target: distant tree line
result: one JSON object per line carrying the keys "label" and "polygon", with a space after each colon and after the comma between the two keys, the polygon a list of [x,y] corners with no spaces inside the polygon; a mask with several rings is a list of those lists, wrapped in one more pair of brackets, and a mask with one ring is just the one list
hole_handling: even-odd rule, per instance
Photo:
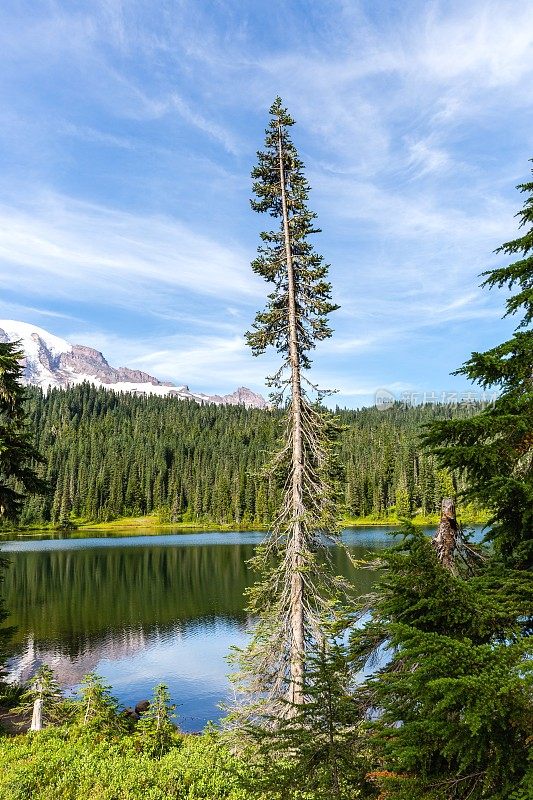
{"label": "distant tree line", "polygon": [[[47,494],[26,499],[20,517],[21,524],[63,522],[74,517],[107,522],[118,517],[158,513],[162,521],[210,521],[218,523],[268,524],[279,500],[280,488],[260,474],[266,456],[280,434],[281,413],[234,406],[199,405],[188,401],[116,393],[85,384],[64,390],[54,389],[45,394],[34,388],[28,390],[28,422],[35,436],[35,445],[45,462],[37,467],[50,488]],[[480,408],[476,406],[430,405],[407,407],[399,403],[388,409],[337,410],[338,419],[343,428],[337,455],[344,472],[342,487],[345,512],[348,516],[385,516],[395,510],[399,515],[437,512],[443,495],[454,493],[450,474],[439,468],[433,456],[422,450],[419,439],[425,422],[469,416]]]}

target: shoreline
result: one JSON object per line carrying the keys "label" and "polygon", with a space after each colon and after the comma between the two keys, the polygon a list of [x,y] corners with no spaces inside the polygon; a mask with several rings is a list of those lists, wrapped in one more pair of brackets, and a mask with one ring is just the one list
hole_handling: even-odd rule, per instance
{"label": "shoreline", "polygon": [[[95,531],[121,531],[152,530],[185,532],[192,531],[217,532],[244,531],[268,531],[270,526],[251,522],[243,523],[217,523],[209,521],[199,522],[188,521],[172,522],[161,522],[155,515],[139,517],[126,517],[107,522],[75,522],[73,528],[62,528],[51,525],[47,527],[40,526],[4,528],[0,530],[0,538],[5,534],[21,534],[30,535],[79,533]],[[368,527],[398,527],[402,521],[397,517],[392,515],[386,518],[364,517],[353,518],[344,516],[338,523],[343,527],[349,528]],[[474,525],[487,525],[489,514],[478,513],[462,516],[458,515],[460,524],[466,527]],[[416,515],[408,519],[415,526],[437,527],[439,520],[438,515]]]}

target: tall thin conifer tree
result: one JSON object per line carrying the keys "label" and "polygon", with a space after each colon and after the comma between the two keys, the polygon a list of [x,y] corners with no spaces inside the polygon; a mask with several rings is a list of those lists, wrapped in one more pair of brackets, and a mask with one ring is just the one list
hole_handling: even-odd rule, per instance
{"label": "tall thin conifer tree", "polygon": [[315,224],[316,215],[307,208],[309,189],[303,165],[288,133],[294,123],[278,96],[270,110],[271,119],[266,131],[265,150],[258,152],[258,162],[252,173],[255,211],[269,214],[280,223],[276,230],[261,232],[262,243],[251,268],[273,286],[265,309],[258,313],[247,340],[256,356],[272,346],[283,358],[277,373],[269,379],[274,402],[285,407],[285,425],[280,447],[266,470],[282,486],[282,501],[267,540],[257,551],[253,564],[262,577],[249,593],[249,610],[258,619],[249,646],[240,653],[236,683],[244,698],[236,717],[252,720],[294,715],[306,698],[306,658],[323,643],[322,619],[331,601],[343,587],[328,565],[326,543],[338,538],[333,455],[336,424],[319,405],[322,396],[304,375],[311,363],[309,354],[317,342],[332,336],[327,317],[336,308],[331,299],[331,286],[327,279],[328,267],[308,239],[319,231]]}

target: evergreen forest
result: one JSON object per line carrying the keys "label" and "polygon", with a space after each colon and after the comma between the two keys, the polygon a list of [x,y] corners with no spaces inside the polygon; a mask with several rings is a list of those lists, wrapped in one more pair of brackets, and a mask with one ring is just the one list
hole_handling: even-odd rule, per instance
{"label": "evergreen forest", "polygon": [[[127,516],[140,516],[155,513],[161,522],[196,522],[267,526],[279,501],[280,489],[273,480],[265,480],[261,468],[280,435],[281,412],[230,406],[200,405],[188,401],[122,394],[85,384],[65,390],[54,389],[45,394],[34,388],[27,389],[29,428],[35,432],[35,446],[45,461],[38,467],[50,490],[26,499],[20,517],[20,524],[67,524],[72,518],[104,522]],[[427,516],[438,512],[442,496],[455,492],[450,473],[438,467],[434,455],[423,450],[419,441],[425,425],[436,420],[467,417],[479,410],[479,405],[426,405],[410,406],[398,403],[387,409],[336,410],[341,429],[337,457],[343,469],[341,507],[346,518],[369,517],[384,519],[420,514]]]}

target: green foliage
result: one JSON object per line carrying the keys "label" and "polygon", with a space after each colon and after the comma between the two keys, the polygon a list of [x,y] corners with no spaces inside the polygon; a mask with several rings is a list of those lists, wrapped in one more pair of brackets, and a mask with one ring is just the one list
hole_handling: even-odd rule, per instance
{"label": "green foliage", "polygon": [[367,724],[374,761],[373,780],[382,788],[385,797],[433,800],[490,800],[505,800],[524,778],[533,716],[531,697],[531,646],[522,629],[523,617],[531,603],[531,584],[522,574],[510,575],[490,563],[471,578],[454,576],[440,564],[430,541],[412,528],[405,528],[403,541],[394,549],[382,553],[383,575],[374,594],[370,621],[352,634],[351,649],[355,670],[366,670],[373,657],[382,665],[365,683],[360,693],[372,720]]}
{"label": "green foliage", "polygon": [[159,759],[138,751],[133,735],[125,735],[111,739],[88,733],[82,736],[64,727],[47,729],[31,736],[0,737],[0,797],[4,800],[93,800],[215,800],[247,800],[250,796],[243,787],[243,775],[250,772],[249,768],[229,753],[212,734],[186,737]]}
{"label": "green foliage", "polygon": [[485,387],[497,387],[501,393],[493,405],[469,419],[435,422],[425,437],[443,466],[465,476],[467,481],[466,498],[478,502],[492,511],[490,536],[503,559],[510,565],[527,567],[533,565],[533,333],[530,326],[533,316],[533,181],[519,186],[520,191],[529,194],[519,215],[521,227],[529,227],[523,236],[500,247],[497,251],[510,255],[520,254],[522,258],[508,266],[488,271],[484,285],[512,288],[517,285],[518,291],[507,300],[507,314],[523,313],[523,317],[511,339],[483,353],[474,353],[458,372]]}
{"label": "green foliage", "polygon": [[124,717],[119,716],[119,706],[118,702],[111,693],[111,687],[103,682],[101,678],[95,673],[90,673],[83,678],[80,688],[81,700],[78,708],[77,719],[78,726],[84,731],[92,735],[96,734],[107,735],[118,735],[126,729],[126,721]]}
{"label": "green foliage", "polygon": [[41,459],[32,444],[26,422],[26,411],[24,405],[24,390],[21,384],[22,371],[21,362],[23,354],[16,344],[0,342],[0,522],[4,519],[12,519],[18,516],[23,498],[27,493],[42,492],[45,488],[43,483],[38,477],[34,469],[35,463]]}
{"label": "green foliage", "polygon": [[[258,256],[252,263],[252,270],[274,286],[265,310],[258,313],[247,339],[255,355],[263,353],[271,345],[287,359],[289,352],[289,278],[282,218],[283,214],[281,192],[279,150],[281,136],[281,155],[284,169],[287,209],[290,221],[290,246],[295,277],[295,302],[298,321],[297,332],[298,355],[301,368],[306,369],[310,366],[308,352],[315,347],[316,342],[329,337],[332,333],[327,320],[327,315],[338,307],[331,302],[331,284],[327,281],[328,267],[314,249],[308,237],[320,232],[314,222],[316,214],[308,209],[309,185],[304,174],[304,166],[290,138],[289,129],[295,124],[278,96],[270,109],[271,118],[266,131],[264,150],[257,153],[258,163],[252,171],[254,199],[250,202],[254,210],[280,220],[278,230],[261,232],[262,245],[258,249]],[[280,371],[272,380],[272,385],[279,386]]]}
{"label": "green foliage", "polygon": [[17,710],[31,719],[34,704],[36,700],[42,700],[42,717],[43,725],[54,723],[64,720],[65,716],[64,702],[61,690],[52,670],[48,665],[42,665],[31,679],[20,699]]}
{"label": "green foliage", "polygon": [[295,800],[308,797],[324,800],[359,797],[363,786],[366,763],[362,754],[363,748],[352,679],[344,646],[331,634],[318,651],[309,654],[306,665],[305,703],[297,705],[286,702],[284,712],[275,717],[268,717],[259,725],[249,724],[243,732],[252,747],[246,752],[257,769],[250,791],[282,800]]}
{"label": "green foliage", "polygon": [[18,705],[23,694],[24,694],[25,688],[23,684],[14,682],[6,683],[0,682],[0,706],[10,709]]}
{"label": "green foliage", "polygon": [[406,518],[410,516],[410,510],[409,495],[406,486],[400,486],[396,489],[395,496],[395,509],[396,513],[399,518]]}
{"label": "green foliage", "polygon": [[175,706],[171,702],[167,686],[159,683],[154,690],[154,694],[149,707],[142,715],[136,727],[136,739],[143,751],[154,757],[160,758],[169,750],[176,738],[176,732],[172,720],[174,716]]}
{"label": "green foliage", "polygon": [[[39,472],[51,485],[51,493],[46,497],[32,496],[25,501],[19,522],[34,525],[55,523],[66,516],[103,522],[123,516],[158,513],[161,521],[210,522],[251,527],[271,523],[280,499],[280,486],[264,476],[265,453],[273,451],[280,437],[281,415],[277,412],[230,406],[200,406],[192,402],[164,398],[123,395],[85,384],[65,390],[52,390],[44,396],[39,389],[27,389],[29,419],[37,447],[46,459]],[[422,452],[418,439],[421,425],[432,420],[467,417],[480,409],[460,406],[420,406],[408,408],[398,404],[389,409],[336,410],[336,416],[341,427],[337,457],[344,473],[341,501],[349,517],[373,515],[377,520],[386,518],[396,502],[397,488],[406,487],[412,512],[436,513],[442,496],[440,472],[434,456]]]}

